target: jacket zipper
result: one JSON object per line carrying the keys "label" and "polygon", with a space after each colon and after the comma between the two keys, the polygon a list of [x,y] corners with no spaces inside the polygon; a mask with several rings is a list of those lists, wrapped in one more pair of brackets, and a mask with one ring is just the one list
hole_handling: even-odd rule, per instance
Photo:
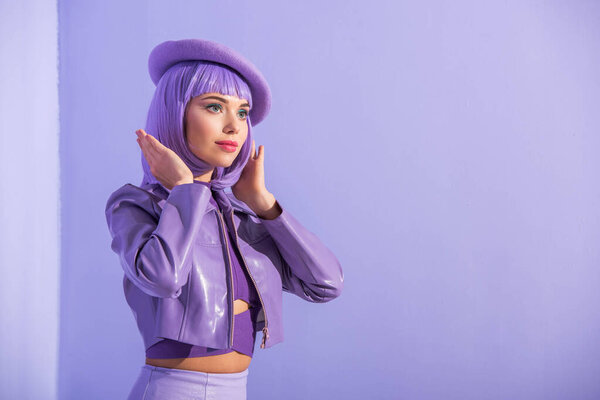
{"label": "jacket zipper", "polygon": [[216,210],[220,218],[223,229],[224,234],[226,243],[227,256],[230,274],[231,284],[231,303],[232,305],[230,315],[231,315],[230,334],[230,346],[233,347],[233,342],[234,320],[234,315],[233,302],[234,304],[233,276],[230,256],[229,253],[229,246],[227,236],[227,230],[225,227],[224,220],[219,210]]}
{"label": "jacket zipper", "polygon": [[243,255],[240,249],[237,232],[235,228],[235,222],[234,224],[233,214],[234,212],[232,208],[231,212],[231,216],[232,226],[235,234],[236,244],[238,248],[240,254],[244,263],[244,265],[248,273],[251,278],[259,297],[265,318],[265,325],[262,330],[263,334],[262,342],[260,348],[265,348],[266,341],[269,337],[268,330],[268,323],[266,310],[260,292],[252,275],[249,268],[248,268]]}

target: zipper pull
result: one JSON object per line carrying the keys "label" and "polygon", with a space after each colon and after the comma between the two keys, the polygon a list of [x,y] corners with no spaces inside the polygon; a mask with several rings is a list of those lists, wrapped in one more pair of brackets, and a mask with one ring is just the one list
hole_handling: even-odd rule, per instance
{"label": "zipper pull", "polygon": [[267,327],[264,327],[262,331],[263,333],[263,337],[262,342],[260,347],[263,348],[265,348],[265,343],[268,338],[269,338],[268,329]]}

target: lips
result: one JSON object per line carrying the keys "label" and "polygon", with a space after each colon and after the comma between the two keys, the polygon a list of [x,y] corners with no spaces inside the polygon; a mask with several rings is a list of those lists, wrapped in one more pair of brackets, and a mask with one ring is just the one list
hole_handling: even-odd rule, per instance
{"label": "lips", "polygon": [[217,141],[214,143],[228,145],[237,147],[238,145],[239,144],[235,141],[227,140],[223,141]]}

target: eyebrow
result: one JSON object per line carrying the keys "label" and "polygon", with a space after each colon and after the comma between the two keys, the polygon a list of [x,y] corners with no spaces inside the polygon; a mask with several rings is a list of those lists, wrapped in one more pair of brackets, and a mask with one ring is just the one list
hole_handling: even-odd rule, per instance
{"label": "eyebrow", "polygon": [[[223,102],[227,104],[229,103],[226,99],[216,96],[209,96],[202,98],[202,100],[209,99],[215,99]],[[241,103],[240,107],[250,107],[250,106],[247,102],[242,104]]]}

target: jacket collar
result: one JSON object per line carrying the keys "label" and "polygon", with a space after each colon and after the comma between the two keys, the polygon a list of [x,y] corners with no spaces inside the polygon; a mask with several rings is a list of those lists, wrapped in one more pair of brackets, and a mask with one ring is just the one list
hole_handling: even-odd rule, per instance
{"label": "jacket collar", "polygon": [[[239,200],[231,193],[225,192],[228,197],[233,208],[236,211],[248,214],[258,218],[257,214],[250,209],[245,203]],[[160,183],[148,184],[148,190],[157,195],[161,198],[159,204],[162,208],[163,205],[169,195],[171,191],[165,187]],[[207,212],[213,210],[217,211],[218,207],[211,202],[207,203]]]}

